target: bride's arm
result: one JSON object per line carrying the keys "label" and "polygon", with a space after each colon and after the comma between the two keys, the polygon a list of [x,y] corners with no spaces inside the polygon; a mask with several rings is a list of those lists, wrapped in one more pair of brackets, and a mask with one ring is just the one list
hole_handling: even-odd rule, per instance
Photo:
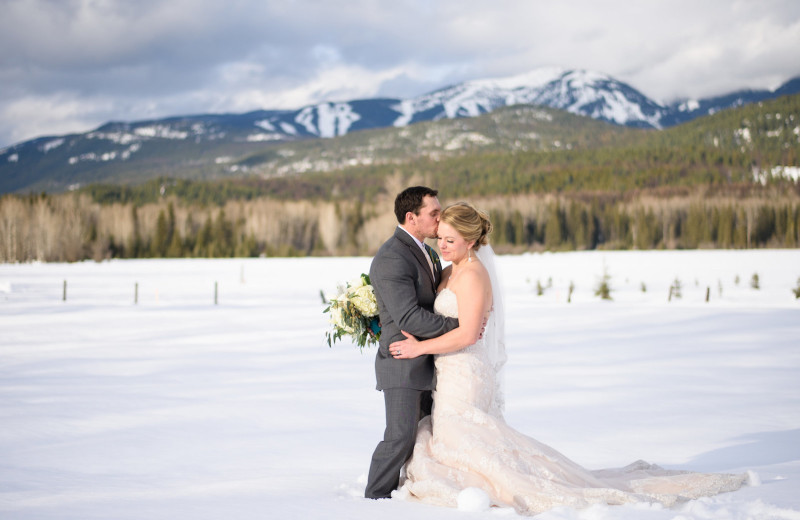
{"label": "bride's arm", "polygon": [[438,337],[422,341],[416,340],[414,336],[402,330],[407,339],[392,343],[389,350],[396,359],[408,359],[427,354],[438,354],[456,351],[473,344],[480,338],[484,324],[484,316],[488,308],[487,298],[490,293],[487,289],[488,279],[476,271],[467,271],[462,274],[463,278],[459,282],[457,298],[459,326],[449,332]]}

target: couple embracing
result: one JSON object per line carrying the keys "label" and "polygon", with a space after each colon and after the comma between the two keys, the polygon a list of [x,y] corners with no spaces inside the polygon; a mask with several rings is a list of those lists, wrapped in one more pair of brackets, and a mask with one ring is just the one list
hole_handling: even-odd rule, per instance
{"label": "couple embracing", "polygon": [[[393,236],[382,245],[370,267],[370,278],[376,294],[382,329],[375,365],[378,389],[384,393],[386,420],[385,436],[373,452],[365,494],[366,498],[409,498],[454,508],[465,489],[488,505],[514,508],[521,514],[537,514],[557,506],[586,507],[592,504],[657,503],[669,506],[686,500],[737,489],[746,481],[746,475],[708,474],[667,470],[639,461],[624,468],[592,471],[585,469],[552,448],[511,428],[503,419],[502,368],[505,362],[504,315],[493,252],[487,241],[492,228],[488,215],[466,202],[457,203],[442,210],[436,190],[420,186],[406,189],[396,197],[394,210],[399,224]],[[425,238],[436,238],[443,258],[451,264],[443,270],[436,252],[424,243]]]}

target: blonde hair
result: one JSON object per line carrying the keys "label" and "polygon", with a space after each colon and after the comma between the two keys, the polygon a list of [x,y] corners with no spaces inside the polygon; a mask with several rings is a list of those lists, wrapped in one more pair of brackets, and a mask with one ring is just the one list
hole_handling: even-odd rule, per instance
{"label": "blonde hair", "polygon": [[487,213],[479,209],[467,202],[457,202],[445,208],[441,214],[440,221],[446,223],[451,226],[468,242],[475,241],[473,248],[476,252],[483,245],[488,244],[488,235],[492,232],[493,226]]}

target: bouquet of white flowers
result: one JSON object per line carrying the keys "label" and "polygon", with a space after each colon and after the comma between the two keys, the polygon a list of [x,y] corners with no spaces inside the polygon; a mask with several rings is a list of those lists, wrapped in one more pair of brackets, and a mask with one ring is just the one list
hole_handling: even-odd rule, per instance
{"label": "bouquet of white flowers", "polygon": [[347,283],[346,287],[340,287],[337,296],[329,298],[329,306],[322,311],[330,314],[331,331],[326,332],[326,336],[329,347],[344,336],[348,334],[360,348],[377,344],[380,334],[377,302],[368,274],[361,274],[359,278]]}

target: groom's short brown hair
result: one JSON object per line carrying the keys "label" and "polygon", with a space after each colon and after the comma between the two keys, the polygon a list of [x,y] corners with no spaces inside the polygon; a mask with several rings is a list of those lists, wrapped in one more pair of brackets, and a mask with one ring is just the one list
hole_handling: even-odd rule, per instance
{"label": "groom's short brown hair", "polygon": [[424,197],[428,196],[437,197],[439,191],[423,186],[415,186],[407,188],[397,195],[395,200],[394,211],[399,224],[404,224],[406,213],[411,212],[418,216],[424,202]]}

